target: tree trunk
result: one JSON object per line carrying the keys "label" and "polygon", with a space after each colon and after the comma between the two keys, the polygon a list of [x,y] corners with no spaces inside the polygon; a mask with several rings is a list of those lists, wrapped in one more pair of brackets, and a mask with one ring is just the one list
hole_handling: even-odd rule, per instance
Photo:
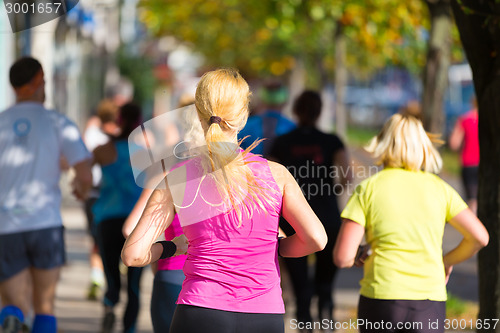
{"label": "tree trunk", "polygon": [[[457,0],[452,0],[452,8],[465,52],[472,70],[475,89],[478,103],[479,121],[479,136],[481,160],[479,170],[478,216],[488,230],[490,237],[490,241],[487,247],[480,251],[478,256],[479,274],[479,292],[480,304],[479,317],[484,325],[486,319],[500,318],[500,303],[499,244],[498,239],[500,223],[500,100],[500,25],[495,20],[487,19],[488,14],[498,16],[500,12],[500,4],[495,4],[495,0],[460,0],[463,4],[474,8],[473,12],[464,13]],[[495,329],[478,328],[478,332],[500,332],[500,325],[496,325]]]}
{"label": "tree trunk", "polygon": [[424,72],[423,84],[424,88],[422,99],[423,120],[424,126],[428,131],[435,133],[442,133],[444,128],[444,119],[445,119],[443,107],[444,96],[448,83],[448,71],[450,63],[451,31],[451,12],[449,0],[425,0],[429,9],[431,20],[431,28],[428,46],[427,60]]}
{"label": "tree trunk", "polygon": [[334,102],[336,99],[334,95],[330,90],[331,86],[329,86],[330,82],[329,78],[328,73],[323,63],[323,59],[321,55],[317,54],[316,57],[316,64],[319,80],[319,84],[318,91],[320,92],[323,106],[322,111],[316,123],[317,127],[321,130],[327,133],[337,132],[336,131],[335,119],[338,117],[335,114],[336,110],[338,110]]}
{"label": "tree trunk", "polygon": [[289,101],[282,110],[282,114],[286,116],[292,120],[294,116],[292,110],[293,103],[298,96],[303,92],[306,86],[306,78],[307,72],[305,68],[304,62],[302,58],[297,57],[295,60],[297,65],[292,69],[291,74],[288,80],[289,92]]}
{"label": "tree trunk", "polygon": [[346,43],[346,38],[343,29],[343,24],[339,21],[337,24],[337,28],[335,34],[335,86],[335,114],[336,134],[345,140],[346,136],[347,120],[346,111],[344,103],[345,89],[347,83],[346,54],[347,50]]}

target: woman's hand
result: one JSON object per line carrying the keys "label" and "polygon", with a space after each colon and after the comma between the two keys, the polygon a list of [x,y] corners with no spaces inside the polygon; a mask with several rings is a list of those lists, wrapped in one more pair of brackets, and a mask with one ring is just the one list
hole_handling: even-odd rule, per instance
{"label": "woman's hand", "polygon": [[364,265],[366,258],[368,258],[371,254],[371,246],[367,244],[363,245],[361,245],[358,247],[358,251],[355,258],[354,265],[354,266],[358,267],[362,267]]}
{"label": "woman's hand", "polygon": [[80,182],[79,182],[75,177],[71,183],[72,193],[75,197],[76,199],[80,201],[84,201],[87,200],[89,192],[89,189],[84,188]]}
{"label": "woman's hand", "polygon": [[188,241],[185,235],[183,234],[181,235],[176,237],[172,239],[172,243],[173,241],[176,246],[176,248],[177,248],[175,253],[174,256],[186,254],[188,249]]}
{"label": "woman's hand", "polygon": [[447,284],[449,280],[451,274],[453,270],[453,266],[446,266],[445,264],[445,284]]}

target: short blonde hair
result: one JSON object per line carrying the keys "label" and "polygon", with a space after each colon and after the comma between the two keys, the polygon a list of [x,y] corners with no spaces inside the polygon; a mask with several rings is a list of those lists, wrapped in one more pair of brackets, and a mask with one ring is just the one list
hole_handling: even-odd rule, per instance
{"label": "short blonde hair", "polygon": [[97,115],[101,121],[102,125],[103,124],[110,122],[116,122],[118,118],[119,114],[119,109],[115,103],[112,100],[108,99],[104,99],[98,104],[97,109]]}
{"label": "short blonde hair", "polygon": [[417,171],[422,170],[427,172],[440,173],[442,166],[442,160],[440,154],[432,143],[442,143],[442,141],[438,140],[436,135],[428,134],[424,129],[420,120],[413,116],[408,114],[395,114],[387,121],[379,134],[373,138],[369,145],[365,148],[376,159],[376,163],[385,167],[401,168],[413,171]]}

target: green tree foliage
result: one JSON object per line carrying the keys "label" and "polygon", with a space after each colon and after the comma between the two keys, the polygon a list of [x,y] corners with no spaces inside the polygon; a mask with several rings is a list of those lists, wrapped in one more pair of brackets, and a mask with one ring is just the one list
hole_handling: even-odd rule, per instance
{"label": "green tree foliage", "polygon": [[126,51],[124,47],[121,47],[117,53],[116,62],[121,74],[132,82],[134,87],[134,101],[140,105],[152,100],[154,89],[157,84],[157,81],[153,73],[153,63],[149,58],[141,56],[132,55]]}
{"label": "green tree foliage", "polygon": [[319,75],[318,70],[323,70],[331,76],[335,68],[335,48],[334,37],[337,29],[341,24],[347,41],[346,67],[356,69],[356,73],[367,74],[390,63],[405,67],[417,73],[424,65],[426,48],[425,33],[429,28],[427,9],[423,1],[376,0],[268,0],[264,1],[242,0],[141,0],[141,19],[155,36],[170,35],[186,43],[205,56],[208,66],[235,66],[248,73],[282,75],[294,67],[297,60],[305,62],[308,75]]}

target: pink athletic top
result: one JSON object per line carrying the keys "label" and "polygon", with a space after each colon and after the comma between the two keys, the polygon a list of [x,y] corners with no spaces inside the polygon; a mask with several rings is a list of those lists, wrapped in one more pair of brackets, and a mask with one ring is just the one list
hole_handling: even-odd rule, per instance
{"label": "pink athletic top", "polygon": [[479,151],[478,124],[478,115],[477,111],[473,110],[468,112],[463,116],[459,118],[460,125],[464,132],[463,147],[461,152],[461,156],[462,166],[467,167],[478,166],[480,158]]}
{"label": "pink athletic top", "polygon": [[235,312],[258,313],[284,313],[277,249],[278,225],[282,200],[280,191],[272,175],[266,160],[251,154],[247,161],[258,162],[248,164],[261,186],[273,188],[272,195],[276,201],[265,205],[267,212],[255,211],[251,217],[242,204],[242,223],[240,227],[235,210],[199,221],[191,220],[211,210],[207,201],[216,202],[218,193],[214,183],[207,177],[200,183],[202,173],[199,161],[195,159],[186,165],[186,179],[199,179],[186,185],[183,207],[188,203],[193,203],[185,208],[177,208],[183,230],[189,241],[188,255],[184,268],[185,278],[177,303]]}
{"label": "pink athletic top", "polygon": [[[179,255],[179,256],[163,259],[158,260],[158,270],[180,270],[183,268],[187,255]],[[181,228],[178,216],[176,214],[171,224],[165,231],[165,240],[171,240],[179,235],[183,234],[182,228]]]}

